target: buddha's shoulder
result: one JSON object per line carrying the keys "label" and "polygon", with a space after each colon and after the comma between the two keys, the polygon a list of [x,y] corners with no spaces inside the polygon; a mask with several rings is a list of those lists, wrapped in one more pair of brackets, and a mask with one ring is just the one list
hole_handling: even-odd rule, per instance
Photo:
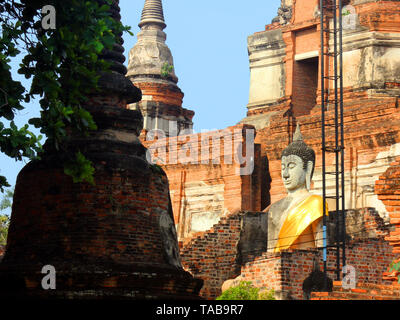
{"label": "buddha's shoulder", "polygon": [[289,197],[285,197],[273,203],[264,210],[264,212],[268,212],[271,214],[275,212],[277,212],[281,213],[283,209],[284,210],[285,210],[289,207],[291,200]]}
{"label": "buddha's shoulder", "polygon": [[[277,212],[281,213],[284,210],[291,206],[294,200],[295,199],[293,199],[289,197],[285,197],[273,203],[265,209],[264,208],[263,212],[268,212],[272,213]],[[302,201],[306,201],[310,203],[312,205],[318,206],[322,205],[323,201],[323,199],[321,196],[317,195],[310,194],[309,196],[302,200]]]}
{"label": "buddha's shoulder", "polygon": [[313,194],[309,196],[306,200],[306,201],[314,203],[319,205],[323,203],[323,197],[322,197],[318,195],[313,195]]}

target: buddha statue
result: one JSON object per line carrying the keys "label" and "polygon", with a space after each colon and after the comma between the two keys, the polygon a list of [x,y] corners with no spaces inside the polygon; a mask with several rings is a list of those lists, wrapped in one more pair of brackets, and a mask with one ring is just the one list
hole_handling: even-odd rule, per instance
{"label": "buddha statue", "polygon": [[[286,197],[272,204],[263,211],[268,213],[268,252],[279,252],[289,249],[303,249],[314,248],[323,246],[322,220],[323,216],[323,197],[314,195],[309,192],[310,186],[315,164],[315,151],[304,142],[301,134],[299,125],[297,126],[296,132],[292,143],[282,151],[281,166],[281,173],[283,182],[288,194]],[[326,205],[326,213],[329,211]]]}

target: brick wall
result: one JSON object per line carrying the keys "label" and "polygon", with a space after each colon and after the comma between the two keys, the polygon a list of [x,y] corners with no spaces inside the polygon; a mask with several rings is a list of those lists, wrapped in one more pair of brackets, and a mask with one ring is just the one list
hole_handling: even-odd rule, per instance
{"label": "brick wall", "polygon": [[293,80],[293,96],[292,96],[293,114],[296,116],[304,115],[309,113],[311,109],[315,106],[317,93],[318,81],[318,57],[313,59],[307,59],[300,61],[294,61]]}
{"label": "brick wall", "polygon": [[[155,151],[154,155],[165,160],[159,162],[168,176],[175,222],[178,226],[178,235],[181,239],[193,237],[193,233],[190,227],[192,216],[201,213],[217,214],[217,209],[221,217],[230,213],[242,210],[261,210],[265,195],[264,181],[266,170],[260,158],[260,145],[254,144],[254,170],[241,175],[240,168],[250,164],[246,149],[247,145],[246,138],[248,130],[254,130],[254,126],[246,125],[236,125],[225,129],[204,134],[195,134],[157,140],[157,144],[161,146],[160,150],[165,147],[165,154]],[[246,162],[242,165],[238,163],[237,158],[240,151],[235,143],[242,143],[242,154]],[[144,145],[149,148],[155,147],[154,141],[145,141]],[[210,190],[216,190],[214,195],[210,194]],[[219,151],[214,150],[217,146]]]}
{"label": "brick wall", "polygon": [[[239,242],[243,237],[243,217],[249,213],[241,212],[223,218],[211,230],[199,234],[188,242],[181,243],[181,255],[184,267],[196,277],[204,280],[204,285],[200,296],[209,299],[214,299],[221,294],[221,287],[226,280],[235,278],[239,275],[246,281],[252,281],[255,286],[264,288],[273,289],[283,298],[303,299],[302,285],[313,269],[313,259],[318,251],[306,250],[299,250],[277,254],[261,252],[256,255],[245,255],[240,252]],[[354,266],[357,271],[357,282],[380,284],[389,284],[392,282],[382,279],[383,274],[395,257],[390,245],[383,237],[389,233],[387,229],[377,226],[381,220],[374,218],[374,211],[365,209],[360,211],[363,216],[363,232],[358,232],[348,244],[346,248],[347,264]],[[336,251],[331,248],[328,252],[328,269],[334,269],[336,261]],[[331,271],[328,275],[334,280],[335,276]],[[375,233],[375,229],[380,229],[380,233]],[[322,258],[319,265],[322,271]]]}
{"label": "brick wall", "polygon": [[[349,92],[346,96],[344,117],[345,129],[345,158],[346,182],[347,186],[352,185],[352,190],[348,188],[346,198],[348,202],[347,208],[352,208],[366,206],[361,204],[351,203],[351,199],[355,199],[362,190],[358,190],[361,186],[356,185],[360,179],[357,175],[359,171],[357,166],[371,163],[381,151],[389,150],[392,145],[400,142],[400,115],[397,107],[398,99],[394,97],[368,98],[366,93]],[[279,200],[286,194],[281,177],[281,168],[280,159],[282,150],[289,144],[289,138],[296,126],[290,120],[285,112],[290,108],[285,109],[271,117],[270,126],[263,129],[258,130],[255,142],[261,145],[261,157],[268,160],[268,168],[271,179],[270,195],[272,203]],[[314,181],[319,180],[322,169],[321,144],[321,126],[320,122],[321,116],[318,110],[308,115],[298,116],[295,120],[301,124],[301,129],[304,141],[316,151],[316,165],[314,173]],[[327,145],[332,145],[334,136],[333,128],[327,126],[326,131]],[[334,120],[334,111],[330,107],[326,114],[327,123],[332,124]],[[334,165],[334,157],[328,154],[326,160],[328,169]],[[377,168],[371,168],[371,176],[376,175],[376,180],[380,176],[376,174]],[[315,191],[321,194],[321,182],[319,182]],[[369,158],[364,160],[364,154],[368,154]],[[374,181],[369,182],[373,190]]]}
{"label": "brick wall", "polygon": [[[384,204],[389,213],[390,221],[394,226],[394,230],[385,238],[393,247],[393,252],[396,256],[394,260],[395,263],[400,262],[400,192],[399,188],[400,182],[400,157],[396,157],[387,170],[376,182],[375,187],[375,192],[378,196],[378,197]],[[400,274],[400,272],[387,270],[385,274],[385,279],[391,280],[396,283]]]}
{"label": "brick wall", "polygon": [[168,85],[164,84],[147,82],[134,82],[135,86],[142,90],[143,96],[149,96],[151,101],[160,102],[169,105],[181,107],[182,105],[182,100],[184,95],[182,91],[176,86]]}
{"label": "brick wall", "polygon": [[181,253],[182,262],[185,269],[190,272],[196,277],[204,280],[204,284],[199,295],[207,299],[213,299],[221,294],[221,288],[224,281],[235,277],[238,273],[238,267],[236,264],[237,250],[237,246],[240,239],[241,223],[241,218],[240,214],[234,214],[227,217],[223,217],[211,230],[201,233],[195,238],[186,243],[182,244]]}
{"label": "brick wall", "polygon": [[296,0],[294,8],[294,23],[298,23],[309,20],[314,18],[314,10],[315,8],[318,4],[318,0]]}
{"label": "brick wall", "polygon": [[318,292],[312,293],[311,300],[400,300],[400,284],[396,284],[388,286],[379,284],[361,283],[357,284],[356,288],[350,289],[344,289],[341,281],[334,281],[333,291],[329,293],[327,292]]}
{"label": "brick wall", "polygon": [[[317,31],[317,28],[318,27],[314,26],[303,30],[303,29],[295,32],[295,54],[307,53],[307,52],[319,50],[320,46],[320,35]],[[311,1],[307,0],[307,3]]]}
{"label": "brick wall", "polygon": [[[241,274],[244,281],[252,281],[255,286],[264,288],[273,289],[281,293],[284,298],[303,299],[302,284],[312,271],[313,265],[313,261],[316,251],[297,250],[292,252],[285,252],[281,254],[271,254],[265,253],[251,261],[247,262],[241,269]],[[351,242],[346,248],[347,264],[356,268],[356,278],[358,282],[380,284],[389,284],[390,282],[382,280],[382,275],[388,265],[392,262],[394,255],[391,251],[392,249],[388,243],[382,239],[369,239]],[[328,265],[328,269],[334,269],[336,261],[336,253],[333,249],[329,249],[327,257]],[[335,276],[333,272],[328,272],[328,276],[335,281]],[[322,258],[320,261],[320,269],[323,270]]]}
{"label": "brick wall", "polygon": [[[166,174],[156,166],[150,165],[145,158],[145,149],[135,137],[140,129],[140,112],[105,106],[91,112],[100,129],[85,139],[71,138],[64,148],[79,148],[92,162],[95,169],[93,185],[88,183],[74,183],[71,177],[64,174],[59,154],[46,144],[40,160],[30,162],[22,169],[17,178],[6,253],[0,265],[0,282],[9,282],[0,288],[0,296],[11,290],[14,295],[70,297],[98,297],[102,296],[127,297],[198,297],[192,294],[200,289],[201,282],[191,278],[189,274],[178,267],[178,246],[174,232],[172,212],[170,208],[168,180]],[[40,272],[44,265],[53,265],[57,272],[57,290],[42,290],[40,284],[43,276]]]}
{"label": "brick wall", "polygon": [[382,1],[370,1],[356,6],[357,13],[359,14],[360,24],[366,27],[372,31],[393,32],[398,32],[400,29],[400,18],[399,5],[398,1],[394,0],[384,0]]}
{"label": "brick wall", "polygon": [[[110,162],[104,166],[96,166],[95,187],[88,184],[73,184],[71,178],[63,174],[62,170],[51,168],[50,164],[42,166],[33,162],[21,171],[17,183],[8,240],[7,261],[8,265],[18,265],[25,262],[24,256],[29,256],[32,265],[52,264],[59,270],[67,268],[68,264],[78,261],[84,261],[88,263],[121,264],[150,263],[155,266],[165,264],[158,219],[161,211],[168,211],[168,186],[165,176],[154,174],[147,169],[120,172],[117,168],[111,169]],[[110,174],[107,170],[116,170]],[[25,192],[29,187],[30,193]]]}

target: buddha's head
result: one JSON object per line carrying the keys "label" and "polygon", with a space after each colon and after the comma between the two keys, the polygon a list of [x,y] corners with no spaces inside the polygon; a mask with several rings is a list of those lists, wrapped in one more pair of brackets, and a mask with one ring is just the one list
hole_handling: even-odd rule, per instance
{"label": "buddha's head", "polygon": [[309,190],[314,169],[315,161],[315,151],[304,142],[301,134],[299,125],[297,125],[296,132],[292,143],[290,144],[283,150],[281,162],[282,168],[281,172],[284,185],[288,192],[291,193],[299,189],[304,189]]}

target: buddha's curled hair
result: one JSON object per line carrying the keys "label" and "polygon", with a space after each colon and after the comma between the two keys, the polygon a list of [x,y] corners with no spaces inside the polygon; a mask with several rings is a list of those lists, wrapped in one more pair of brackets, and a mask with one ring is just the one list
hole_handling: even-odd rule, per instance
{"label": "buddha's curled hair", "polygon": [[282,152],[282,157],[284,156],[295,155],[301,158],[303,162],[303,168],[306,169],[308,161],[311,161],[313,164],[311,175],[312,178],[315,164],[315,154],[314,150],[307,145],[303,140],[303,138],[301,134],[299,125],[298,123],[296,130],[296,132],[294,136],[294,141],[287,146]]}

